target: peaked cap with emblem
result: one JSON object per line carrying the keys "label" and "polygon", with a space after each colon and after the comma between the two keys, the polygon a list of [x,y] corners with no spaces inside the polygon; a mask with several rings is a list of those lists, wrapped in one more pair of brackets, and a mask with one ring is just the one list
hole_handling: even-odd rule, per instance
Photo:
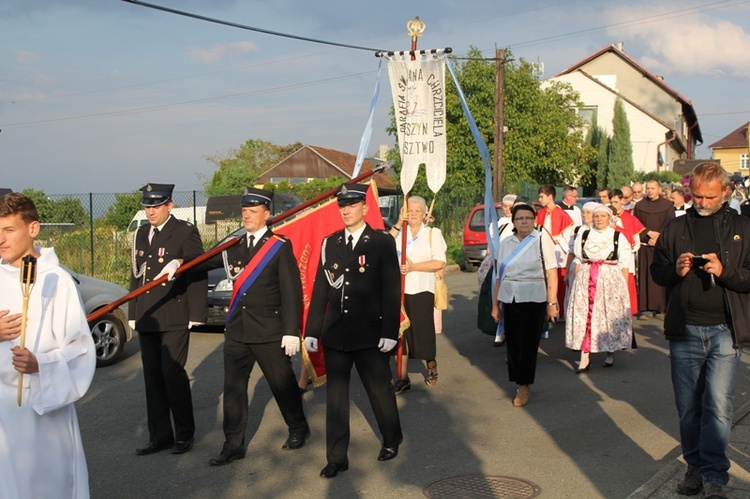
{"label": "peaked cap with emblem", "polygon": [[351,205],[361,201],[365,201],[367,190],[369,186],[364,184],[344,183],[339,188],[336,193],[338,205],[343,206]]}
{"label": "peaked cap with emblem", "polygon": [[172,197],[172,193],[174,188],[174,184],[162,184],[150,183],[141,188],[143,197],[141,204],[144,206],[158,206],[166,203],[170,201]]}
{"label": "peaked cap with emblem", "polygon": [[251,187],[246,187],[241,201],[242,207],[250,207],[264,205],[269,208],[273,196],[273,192]]}

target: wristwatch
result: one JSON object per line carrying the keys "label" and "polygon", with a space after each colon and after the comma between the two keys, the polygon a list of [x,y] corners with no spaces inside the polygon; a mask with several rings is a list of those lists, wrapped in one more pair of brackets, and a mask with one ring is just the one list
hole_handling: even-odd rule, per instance
{"label": "wristwatch", "polygon": [[547,302],[547,305],[550,306],[556,306],[557,308],[558,304],[557,302]]}

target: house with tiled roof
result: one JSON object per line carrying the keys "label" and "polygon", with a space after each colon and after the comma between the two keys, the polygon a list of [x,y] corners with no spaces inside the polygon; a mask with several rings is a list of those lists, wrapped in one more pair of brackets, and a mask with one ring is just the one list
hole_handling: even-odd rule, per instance
{"label": "house with tiled roof", "polygon": [[622,98],[630,126],[634,166],[637,171],[649,172],[664,169],[671,170],[675,159],[693,159],[697,144],[703,141],[698,119],[691,102],[665,83],[664,79],[647,70],[624,52],[621,45],[611,44],[562,71],[549,80],[569,83],[573,89],[579,93],[583,106],[579,111],[586,122],[595,122],[611,136],[614,103],[618,95]]}
{"label": "house with tiled roof", "polygon": [[707,147],[712,151],[712,159],[717,160],[728,173],[738,173],[744,176],[750,174],[750,162],[749,158],[750,150],[750,139],[748,129],[750,126],[750,122],[744,124],[724,137]]}
{"label": "house with tiled roof", "polygon": [[[356,161],[356,156],[348,153],[316,146],[305,145],[292,154],[261,174],[256,181],[259,186],[269,182],[276,183],[286,181],[292,184],[307,183],[315,179],[326,179],[332,177],[342,177],[342,182],[352,178]],[[390,178],[385,173],[377,173],[373,177],[379,190],[396,192],[396,188]],[[368,172],[375,168],[374,160],[365,159],[359,174]]]}

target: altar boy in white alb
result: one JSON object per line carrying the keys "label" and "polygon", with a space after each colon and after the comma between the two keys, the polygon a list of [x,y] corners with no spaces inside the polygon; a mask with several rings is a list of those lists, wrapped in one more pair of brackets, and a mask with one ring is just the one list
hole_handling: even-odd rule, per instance
{"label": "altar boy in white alb", "polygon": [[[81,301],[73,279],[61,266],[53,249],[34,247],[34,240],[40,229],[36,207],[28,197],[18,193],[11,193],[0,197],[0,354],[0,481],[0,498],[89,498],[88,474],[74,402],[86,393],[93,378],[96,364],[95,349]],[[23,302],[20,275],[22,258],[28,254],[37,258],[36,277],[29,299],[24,349],[19,348]],[[19,373],[23,373],[21,407],[17,401]]]}

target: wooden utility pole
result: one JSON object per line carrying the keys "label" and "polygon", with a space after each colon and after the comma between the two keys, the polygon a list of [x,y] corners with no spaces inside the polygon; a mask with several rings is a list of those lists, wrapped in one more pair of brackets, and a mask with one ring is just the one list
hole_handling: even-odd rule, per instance
{"label": "wooden utility pole", "polygon": [[503,166],[504,132],[505,127],[504,116],[504,95],[505,73],[505,49],[496,49],[496,68],[495,111],[494,144],[494,156],[493,197],[496,203],[501,201],[503,185]]}

